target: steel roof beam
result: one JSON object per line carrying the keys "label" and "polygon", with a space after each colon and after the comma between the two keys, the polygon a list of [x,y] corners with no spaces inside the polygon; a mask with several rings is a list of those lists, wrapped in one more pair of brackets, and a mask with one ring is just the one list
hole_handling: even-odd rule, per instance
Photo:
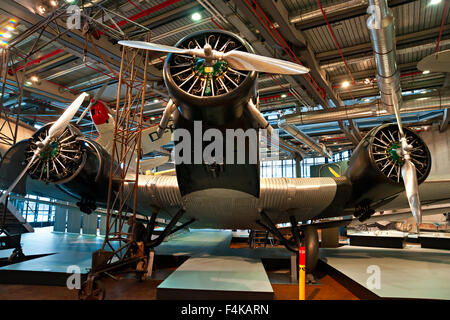
{"label": "steel roof beam", "polygon": [[[436,27],[429,29],[411,33],[400,35],[396,35],[396,47],[399,48],[410,45],[416,45],[420,41],[435,41],[438,36],[440,31],[440,27]],[[366,43],[360,44],[354,46],[341,48],[343,54],[347,57],[351,55],[367,53],[372,53],[372,45],[371,41]],[[322,63],[326,63],[323,61],[331,61],[329,60],[340,58],[340,54],[338,50],[331,50],[326,52],[316,53],[316,58]],[[450,24],[448,24],[443,26],[443,31],[442,36],[450,34]]]}
{"label": "steel roof beam", "polygon": [[[38,15],[33,14],[24,7],[12,0],[2,0],[2,5],[0,8],[0,12],[8,16],[14,16],[23,24],[29,28],[41,22],[43,18]],[[80,30],[75,30],[75,29],[55,40],[60,44],[68,51],[70,50],[80,57],[84,57],[84,52],[85,38]],[[95,43],[100,53],[105,55],[106,59],[111,65],[118,73],[120,69],[121,53],[120,45],[114,45],[103,37]],[[102,66],[104,64],[101,58],[97,56],[97,54],[90,43],[87,49],[86,56]],[[57,35],[55,31],[57,28],[54,23],[50,23],[48,28],[43,32],[43,36],[51,39]],[[162,77],[162,72],[155,68],[148,68],[148,71],[155,77],[159,79]],[[142,69],[138,77],[143,78]]]}
{"label": "steel roof beam", "polygon": [[[310,73],[320,87],[325,90],[326,93],[337,107],[344,105],[343,101],[339,98],[326,78],[326,74],[321,70],[311,47],[307,43],[306,39],[303,35],[293,24],[289,23],[289,17],[288,12],[281,1],[263,0],[260,5],[265,11],[270,13],[271,17],[279,24],[279,32],[290,42],[294,45],[294,49],[301,57],[305,61],[305,65],[310,68]],[[356,145],[360,141],[361,136],[356,125],[350,120],[349,123],[350,127],[348,128],[342,121],[339,124],[341,128]],[[321,101],[324,101],[320,104],[325,108],[330,108],[328,101],[322,97]],[[314,93],[317,94],[317,89],[313,87]]]}
{"label": "steel roof beam", "polygon": [[[357,17],[366,15],[368,3],[367,0],[351,0],[340,3],[328,5],[323,7],[324,10],[330,23],[333,23]],[[295,13],[289,16],[289,21],[295,24],[296,27],[301,30],[305,30],[315,28],[326,25],[326,23],[323,18],[321,10],[318,8],[310,11]],[[391,8],[412,2],[417,0],[389,0],[389,6]]]}
{"label": "steel roof beam", "polygon": [[[274,56],[273,47],[268,48],[265,46],[269,45],[264,41],[257,37],[241,19],[236,10],[231,9],[229,5],[228,1],[220,0],[214,2],[215,6],[236,29],[252,46],[258,54],[269,56]],[[299,82],[297,77],[289,76],[284,75],[284,79],[288,81],[289,85],[297,91],[303,99],[309,105],[315,105],[315,102],[306,94],[304,90],[301,86]],[[273,75],[274,79],[278,77],[278,75]]]}
{"label": "steel roof beam", "polygon": [[[241,11],[243,16],[251,22],[254,27],[258,29],[259,32],[267,43],[271,46],[275,48],[279,48],[280,46],[275,40],[272,35],[268,32],[264,25],[255,15],[249,8],[245,2],[240,0],[234,1],[237,8]],[[324,98],[317,90],[314,86],[306,76],[294,76],[295,81],[300,83],[311,96],[316,104],[320,104],[326,107],[328,106],[328,102]],[[285,59],[287,57],[281,57]]]}

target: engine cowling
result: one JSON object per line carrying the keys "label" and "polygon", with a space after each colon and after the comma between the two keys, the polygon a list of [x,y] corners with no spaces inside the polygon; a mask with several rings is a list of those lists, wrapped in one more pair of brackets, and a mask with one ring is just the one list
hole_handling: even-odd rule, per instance
{"label": "engine cowling", "polygon": [[[166,58],[164,69],[164,80],[170,94],[183,117],[189,121],[201,120],[213,125],[221,125],[241,117],[249,99],[256,96],[256,80],[257,72],[239,71],[229,67],[225,61],[215,60],[207,63],[201,58],[171,53]],[[245,40],[227,31],[210,30],[212,31],[202,31],[186,36],[177,43],[176,47],[190,49],[203,47],[207,42],[212,48],[221,52],[236,50],[253,53],[255,52]]]}
{"label": "engine cowling", "polygon": [[[395,124],[385,124],[370,131],[355,150],[349,162],[349,166],[345,174],[352,184],[353,194],[350,204],[355,207],[362,206],[375,206],[380,200],[392,198],[404,190],[404,184],[401,175],[401,167],[403,164],[403,159],[400,152],[401,148],[398,126]],[[421,138],[413,131],[405,127],[404,130],[408,143],[413,146],[411,153],[412,161],[416,167],[417,172],[418,184],[422,183],[427,177],[431,169],[431,156],[428,148]]]}
{"label": "engine cowling", "polygon": [[[29,169],[28,173],[31,178],[59,185],[60,188],[77,198],[81,198],[82,201],[86,199],[93,202],[102,203],[106,203],[108,192],[109,173],[111,162],[111,157],[102,147],[95,142],[87,139],[83,135],[78,129],[72,126],[68,126],[60,137],[51,141],[46,149],[42,151],[37,160]],[[27,162],[29,161],[37,147],[37,143],[44,140],[47,134],[51,124],[47,124],[39,130],[30,138],[26,153]]]}

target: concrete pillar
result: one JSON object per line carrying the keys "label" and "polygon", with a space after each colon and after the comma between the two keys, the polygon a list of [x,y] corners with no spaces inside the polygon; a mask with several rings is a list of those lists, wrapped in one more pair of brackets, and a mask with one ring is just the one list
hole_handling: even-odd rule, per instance
{"label": "concrete pillar", "polygon": [[295,160],[296,173],[296,177],[299,178],[301,177],[301,159],[302,161],[301,157],[296,157]]}
{"label": "concrete pillar", "polygon": [[67,208],[56,206],[55,209],[55,213],[54,230],[52,231],[61,232],[66,232],[67,214]]}
{"label": "concrete pillar", "polygon": [[430,130],[419,133],[421,137],[427,145],[430,151],[432,160],[432,165],[428,180],[437,179],[450,179],[450,128],[441,133],[437,127],[432,127]]}
{"label": "concrete pillar", "polygon": [[291,252],[290,261],[290,274],[291,282],[293,283],[297,283],[298,279],[298,269],[299,261],[297,260],[298,255]]}
{"label": "concrete pillar", "polygon": [[100,220],[100,235],[105,235],[106,231],[106,222],[107,218],[106,215],[101,215]]}
{"label": "concrete pillar", "polygon": [[[107,218],[106,213],[105,215],[101,215],[100,222],[100,235],[105,235],[106,233],[106,222]],[[123,227],[123,232],[128,232],[129,227],[126,221]],[[114,228],[113,226],[111,230],[114,230]]]}
{"label": "concrete pillar", "polygon": [[71,233],[75,233],[79,234],[81,229],[81,213],[79,209],[77,208],[69,208],[68,211],[67,228],[67,232]]}
{"label": "concrete pillar", "polygon": [[83,214],[83,234],[96,235],[97,233],[97,215],[95,212],[89,215],[85,214]]}
{"label": "concrete pillar", "polygon": [[330,228],[322,229],[321,232],[321,247],[324,248],[335,248],[339,246],[339,228],[337,227],[335,228]]}

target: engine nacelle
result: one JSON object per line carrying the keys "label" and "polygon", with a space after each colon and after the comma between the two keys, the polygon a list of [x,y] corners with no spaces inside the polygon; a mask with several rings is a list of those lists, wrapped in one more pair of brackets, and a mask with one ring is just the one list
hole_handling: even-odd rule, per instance
{"label": "engine nacelle", "polygon": [[[223,125],[241,117],[250,98],[256,96],[256,80],[257,72],[241,71],[232,69],[224,60],[213,60],[208,63],[202,58],[181,55],[172,53],[167,56],[164,68],[164,80],[170,94],[183,117],[189,121],[201,120],[212,125]],[[250,45],[243,39],[227,31],[210,30],[198,32],[185,37],[177,43],[175,47],[190,49],[203,47],[208,42],[213,49],[223,52],[237,50],[254,53]]]}
{"label": "engine nacelle", "polygon": [[[108,195],[109,173],[111,162],[111,156],[99,145],[93,141],[86,139],[78,129],[72,126],[68,126],[60,137],[50,142],[48,146],[40,155],[28,171],[31,178],[40,180],[49,183],[57,184],[63,190],[77,198],[81,198],[81,202],[89,202],[106,204]],[[47,124],[36,132],[29,141],[26,156],[29,161],[37,147],[38,142],[44,140],[51,125]]]}
{"label": "engine nacelle", "polygon": [[[375,128],[369,132],[354,151],[352,156],[349,162],[349,166],[345,174],[352,184],[353,191],[353,195],[349,205],[357,207],[360,206],[376,206],[379,201],[394,197],[404,190],[404,185],[401,175],[401,168],[403,161],[400,150],[401,146],[399,132],[397,124],[386,124]],[[419,136],[413,131],[405,127],[404,130],[408,143],[413,146],[411,153],[412,161],[416,167],[417,172],[418,184],[422,183],[427,177],[431,169],[431,156],[427,146]]]}

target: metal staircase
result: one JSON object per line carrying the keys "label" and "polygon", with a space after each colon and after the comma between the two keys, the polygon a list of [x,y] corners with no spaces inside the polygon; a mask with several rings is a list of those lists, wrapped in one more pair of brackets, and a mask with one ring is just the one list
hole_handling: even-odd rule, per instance
{"label": "metal staircase", "polygon": [[24,256],[21,246],[21,234],[28,232],[34,232],[34,230],[30,224],[26,222],[24,218],[15,207],[14,205],[6,200],[7,204],[6,209],[4,203],[0,203],[0,249],[15,249],[11,255],[8,259],[8,262],[15,262],[25,257]]}

